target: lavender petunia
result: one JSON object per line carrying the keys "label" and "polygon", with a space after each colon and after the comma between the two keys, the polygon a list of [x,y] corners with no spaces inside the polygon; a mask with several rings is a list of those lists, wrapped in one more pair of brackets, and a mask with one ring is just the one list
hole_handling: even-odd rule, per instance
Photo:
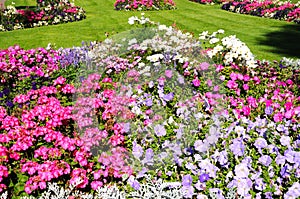
{"label": "lavender petunia", "polygon": [[187,174],[188,175],[184,175],[182,179],[182,185],[186,187],[188,187],[192,185],[192,183],[193,179],[192,179],[191,175]]}
{"label": "lavender petunia", "polygon": [[231,143],[230,148],[234,155],[238,156],[242,156],[244,155],[245,147],[245,146],[240,138],[235,138],[237,139],[232,140],[232,145]]}
{"label": "lavender petunia", "polygon": [[165,136],[166,135],[166,131],[163,125],[158,124],[158,125],[155,126],[154,129],[155,134],[160,137],[161,136]]}
{"label": "lavender petunia", "polygon": [[265,166],[269,166],[270,165],[272,161],[271,157],[267,155],[262,155],[264,156],[261,156],[258,160],[261,164]]}
{"label": "lavender petunia", "polygon": [[144,152],[143,148],[138,144],[137,145],[136,141],[133,142],[132,152],[133,156],[138,159],[141,157],[142,157],[142,156]]}
{"label": "lavender petunia", "polygon": [[199,181],[202,183],[208,181],[210,179],[208,174],[204,173],[199,176]]}
{"label": "lavender petunia", "polygon": [[163,98],[165,101],[171,101],[174,97],[174,93],[172,92],[169,93],[164,95]]}

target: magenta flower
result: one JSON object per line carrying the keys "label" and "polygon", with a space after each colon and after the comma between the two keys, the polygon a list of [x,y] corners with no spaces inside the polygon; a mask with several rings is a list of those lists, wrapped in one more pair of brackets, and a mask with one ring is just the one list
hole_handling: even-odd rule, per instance
{"label": "magenta flower", "polygon": [[200,80],[197,78],[195,78],[192,82],[195,87],[199,87],[200,85]]}
{"label": "magenta flower", "polygon": [[273,116],[274,121],[277,122],[278,122],[282,121],[283,117],[282,113],[279,112],[277,113]]}

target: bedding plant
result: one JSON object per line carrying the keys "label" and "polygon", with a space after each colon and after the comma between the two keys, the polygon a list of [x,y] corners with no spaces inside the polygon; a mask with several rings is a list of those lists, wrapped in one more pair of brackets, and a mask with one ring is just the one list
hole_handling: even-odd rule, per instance
{"label": "bedding plant", "polygon": [[279,20],[283,20],[291,22],[300,23],[300,7],[299,9],[300,2],[296,3],[293,3],[289,1],[251,1],[245,0],[247,1],[232,1],[225,3],[222,5],[222,9],[229,11],[238,13],[243,14],[247,14],[262,17],[270,18]]}
{"label": "bedding plant", "polygon": [[10,31],[20,29],[37,27],[41,26],[45,26],[57,24],[77,21],[85,19],[85,12],[82,7],[77,6],[73,3],[66,0],[52,1],[43,1],[37,0],[37,7],[28,7],[24,9],[18,9],[13,5],[15,4],[9,5],[5,9],[0,11],[0,31]]}
{"label": "bedding plant", "polygon": [[300,173],[300,129],[299,60],[284,58],[279,62],[257,60],[244,43],[234,36],[223,37],[223,29],[213,33],[204,32],[197,37],[172,27],[157,24],[143,17],[131,17],[128,22],[141,28],[110,37],[102,42],[94,42],[78,47],[55,50],[51,47],[25,50],[18,46],[13,46],[0,52],[1,83],[0,88],[0,168],[1,172],[0,185],[3,197],[18,198],[27,196],[41,198],[77,197],[88,198],[151,198],[155,197],[192,198],[288,198],[300,198],[300,185],[298,181]]}

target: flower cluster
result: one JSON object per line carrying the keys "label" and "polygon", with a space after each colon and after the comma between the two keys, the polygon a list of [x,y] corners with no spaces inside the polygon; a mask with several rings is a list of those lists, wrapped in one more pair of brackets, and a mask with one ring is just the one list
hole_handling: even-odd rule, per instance
{"label": "flower cluster", "polygon": [[206,43],[207,49],[206,53],[207,53],[209,57],[214,59],[213,60],[216,62],[220,62],[225,65],[229,65],[232,63],[234,63],[240,66],[246,66],[251,68],[255,68],[256,67],[255,58],[248,47],[234,35],[229,36],[221,38],[219,38],[219,34],[224,34],[224,30],[221,29],[216,32],[212,33],[211,35],[206,31],[202,32],[199,37],[199,40],[204,43]]}
{"label": "flower cluster", "polygon": [[[47,191],[47,183],[56,183],[64,188],[76,183],[74,189],[79,190],[83,198],[90,198],[89,193],[95,198],[101,194],[100,198],[110,197],[103,192],[111,193],[114,197],[132,197],[211,198],[299,198],[300,156],[300,102],[299,65],[298,60],[283,59],[279,62],[255,60],[248,47],[235,37],[231,36],[219,39],[216,34],[223,34],[222,29],[212,35],[205,32],[198,38],[193,38],[192,34],[162,25],[157,26],[143,15],[141,19],[136,17],[131,18],[128,22],[138,22],[145,27],[129,31],[125,34],[128,38],[109,38],[100,43],[93,43],[71,49],[62,49],[58,51],[43,48],[24,50],[17,46],[0,51],[0,174],[0,193],[7,191],[7,197],[26,195],[35,196],[65,195],[53,186]],[[203,40],[207,42],[208,48],[203,44],[204,49],[200,47]]]}
{"label": "flower cluster", "polygon": [[7,8],[0,12],[0,20],[1,22],[0,31],[9,31],[19,29],[27,28],[31,28],[41,26],[57,24],[77,21],[81,20],[85,18],[85,11],[80,7],[76,6],[68,1],[59,1],[54,4],[53,3],[40,7],[40,6],[33,9],[21,9],[17,10],[14,6],[10,5]]}
{"label": "flower cluster", "polygon": [[114,4],[115,9],[118,10],[160,10],[171,10],[176,8],[174,3],[173,0],[116,0]]}
{"label": "flower cluster", "polygon": [[294,4],[289,1],[284,2],[280,1],[273,1],[269,0],[263,1],[252,1],[246,0],[244,1],[232,1],[225,3],[222,5],[222,9],[227,10],[233,12],[244,14],[248,14],[256,16],[269,18],[281,20],[289,21],[297,23],[300,23],[300,14],[299,3]]}

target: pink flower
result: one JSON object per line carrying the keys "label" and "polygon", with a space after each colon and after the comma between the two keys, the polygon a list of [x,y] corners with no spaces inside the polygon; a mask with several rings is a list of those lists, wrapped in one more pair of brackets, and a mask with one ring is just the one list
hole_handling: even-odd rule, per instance
{"label": "pink flower", "polygon": [[238,75],[236,73],[232,72],[230,75],[231,80],[235,81],[236,80],[237,80]]}
{"label": "pink flower", "polygon": [[167,70],[166,69],[165,74],[167,78],[171,78],[172,76],[172,70]]}
{"label": "pink flower", "polygon": [[231,89],[236,89],[238,86],[238,84],[234,81],[233,80],[229,80],[227,83],[227,87]]}
{"label": "pink flower", "polygon": [[255,76],[253,79],[255,82],[255,84],[259,84],[260,82],[260,81],[259,77]]}
{"label": "pink flower", "polygon": [[248,106],[243,106],[242,110],[245,116],[249,116],[251,112],[251,108]]}
{"label": "pink flower", "polygon": [[75,93],[75,87],[73,85],[67,84],[64,86],[63,85],[62,92],[65,94],[69,93],[67,94],[71,94]]}
{"label": "pink flower", "polygon": [[248,84],[244,84],[243,87],[243,88],[245,91],[249,90],[249,88]]}
{"label": "pink flower", "polygon": [[91,183],[91,187],[93,190],[97,190],[99,188],[103,186],[103,182],[99,181],[92,181]]}
{"label": "pink flower", "polygon": [[279,112],[277,113],[273,116],[274,121],[277,122],[278,122],[282,121],[283,117],[282,113]]}
{"label": "pink flower", "polygon": [[245,83],[246,82],[250,81],[250,76],[248,75],[244,75],[243,80],[244,78]]}
{"label": "pink flower", "polygon": [[292,118],[295,113],[295,111],[293,110],[287,110],[289,111],[285,112],[285,118],[289,119]]}
{"label": "pink flower", "polygon": [[287,111],[291,109],[293,105],[293,103],[291,102],[286,102],[284,105],[284,106]]}
{"label": "pink flower", "polygon": [[200,64],[201,71],[202,70],[207,70],[209,68],[210,64],[206,62],[204,62]]}
{"label": "pink flower", "polygon": [[54,81],[54,86],[57,85],[63,85],[65,83],[66,79],[67,78],[65,78],[61,76],[59,77],[55,80]]}
{"label": "pink flower", "polygon": [[200,80],[197,78],[195,78],[192,82],[195,87],[199,87],[200,85]]}

